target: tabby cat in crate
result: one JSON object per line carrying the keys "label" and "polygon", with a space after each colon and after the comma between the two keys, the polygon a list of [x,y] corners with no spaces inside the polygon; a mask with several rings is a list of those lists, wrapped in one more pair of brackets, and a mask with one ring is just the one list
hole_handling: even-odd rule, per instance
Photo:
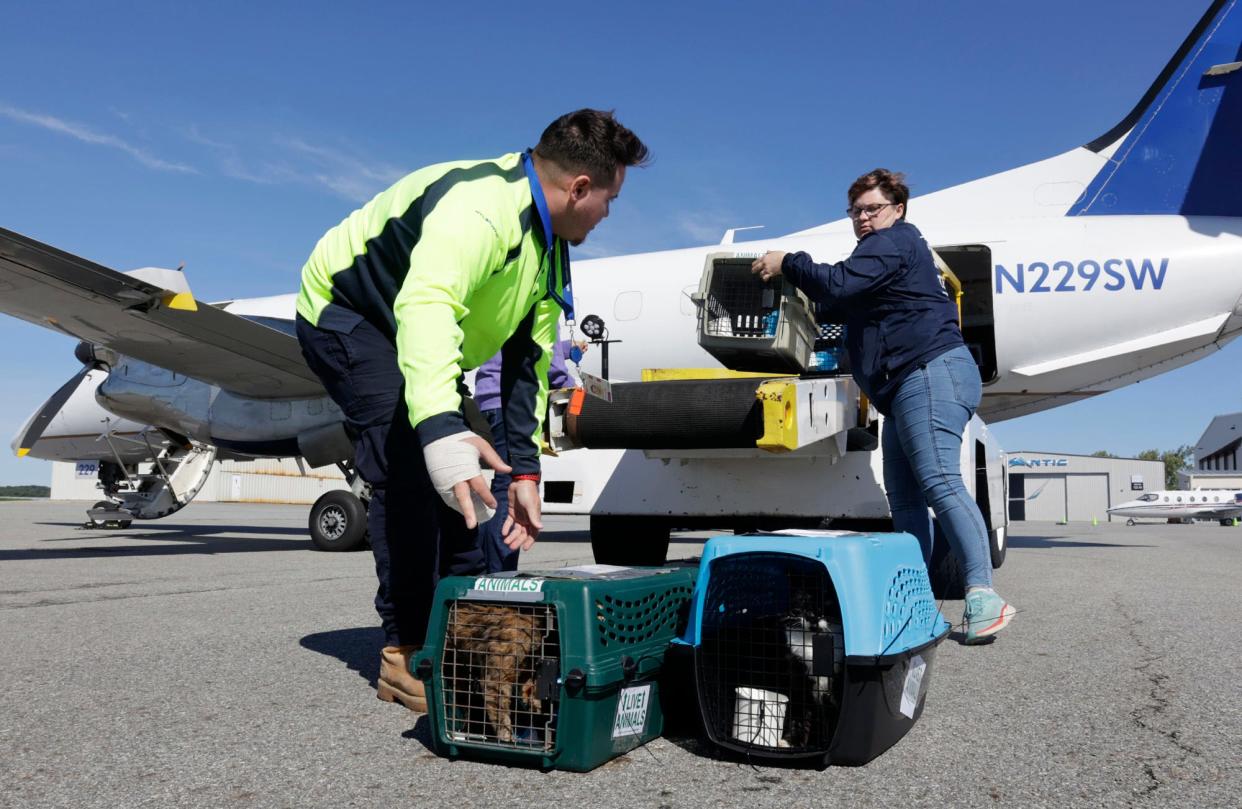
{"label": "tabby cat in crate", "polygon": [[[526,611],[519,607],[496,604],[458,601],[449,624],[445,650],[455,650],[452,680],[455,690],[468,681],[470,691],[481,696],[484,714],[496,740],[507,743],[514,741],[513,698],[516,684],[522,702],[530,709],[528,714],[532,719],[544,710],[538,698],[532,653],[542,644],[548,633],[545,616]],[[458,696],[459,703],[467,702]]]}

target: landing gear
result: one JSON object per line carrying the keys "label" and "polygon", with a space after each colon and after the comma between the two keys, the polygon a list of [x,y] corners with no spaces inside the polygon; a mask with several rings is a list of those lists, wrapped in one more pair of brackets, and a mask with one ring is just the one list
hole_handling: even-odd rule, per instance
{"label": "landing gear", "polygon": [[[133,523],[129,517],[123,517],[116,504],[106,500],[97,502],[88,512],[88,520],[87,527],[98,529],[126,529]],[[99,511],[104,511],[116,513],[115,519],[104,516],[99,516]]]}
{"label": "landing gear", "polygon": [[315,503],[310,512],[308,524],[311,541],[317,550],[332,552],[344,552],[357,550],[365,546],[367,534],[367,510],[362,501],[351,491],[336,490],[325,493]]}
{"label": "landing gear", "polygon": [[1136,525],[1136,521],[1132,518],[1128,518],[1125,524],[1128,526],[1132,526]]}

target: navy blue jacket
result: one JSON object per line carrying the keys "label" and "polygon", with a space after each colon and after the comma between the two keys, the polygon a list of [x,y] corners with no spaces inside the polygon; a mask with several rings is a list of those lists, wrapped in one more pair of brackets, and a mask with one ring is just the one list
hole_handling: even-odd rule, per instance
{"label": "navy blue jacket", "polygon": [[957,320],[956,305],[945,292],[926,241],[916,227],[902,220],[890,227],[864,236],[848,259],[836,264],[816,264],[804,251],[785,255],[781,272],[818,305],[821,320],[846,324],[846,342],[855,379],[879,411],[889,416],[892,399],[900,382],[915,368],[964,343]]}

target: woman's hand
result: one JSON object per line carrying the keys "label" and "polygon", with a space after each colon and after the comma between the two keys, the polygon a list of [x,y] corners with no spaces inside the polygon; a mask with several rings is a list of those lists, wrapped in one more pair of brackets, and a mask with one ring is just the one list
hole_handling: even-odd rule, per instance
{"label": "woman's hand", "polygon": [[780,251],[770,251],[752,263],[752,273],[757,275],[765,282],[780,275],[783,260],[787,253]]}

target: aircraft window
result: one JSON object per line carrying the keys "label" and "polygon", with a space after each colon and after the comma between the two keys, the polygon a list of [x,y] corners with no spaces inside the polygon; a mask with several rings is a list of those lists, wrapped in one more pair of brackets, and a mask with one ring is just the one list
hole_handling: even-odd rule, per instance
{"label": "aircraft window", "polygon": [[631,321],[638,318],[642,310],[643,298],[641,291],[627,291],[619,294],[614,302],[614,317],[619,321]]}
{"label": "aircraft window", "polygon": [[697,307],[691,298],[691,296],[696,294],[698,290],[697,284],[683,288],[680,298],[680,310],[682,315],[689,316],[695,316],[697,313]]}
{"label": "aircraft window", "polygon": [[1154,501],[1158,499],[1157,495],[1153,493],[1148,493],[1138,498],[1138,500],[1145,502],[1150,502]]}
{"label": "aircraft window", "polygon": [[1219,498],[1218,496],[1214,496],[1213,498],[1213,502],[1219,502]]}
{"label": "aircraft window", "polygon": [[1180,496],[1179,495],[1176,499],[1177,502],[1182,502],[1182,497]]}
{"label": "aircraft window", "polygon": [[1166,497],[1163,497],[1163,502],[1167,502],[1169,501],[1169,497],[1168,496],[1164,496]]}

